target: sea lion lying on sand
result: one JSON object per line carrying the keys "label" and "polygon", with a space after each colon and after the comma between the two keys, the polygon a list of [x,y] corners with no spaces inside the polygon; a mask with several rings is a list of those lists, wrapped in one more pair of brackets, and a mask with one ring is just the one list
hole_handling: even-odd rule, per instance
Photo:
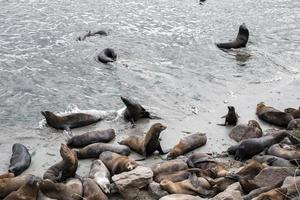
{"label": "sea lion lying on sand", "polygon": [[82,182],[83,186],[83,199],[86,200],[109,200],[108,198],[102,191],[98,186],[94,180],[89,178],[83,178]]}
{"label": "sea lion lying on sand", "polygon": [[31,157],[28,150],[24,145],[17,143],[15,143],[12,148],[12,156],[10,160],[9,170],[8,171],[15,174],[15,176],[17,176],[27,169],[30,166],[31,162]]}
{"label": "sea lion lying on sand", "polygon": [[293,118],[298,119],[296,118],[300,118],[300,106],[298,109],[290,108],[285,109],[284,112],[291,114],[293,117]]}
{"label": "sea lion lying on sand", "polygon": [[110,182],[111,176],[109,171],[103,162],[99,159],[93,161],[91,167],[90,166],[89,178],[93,179],[106,194],[110,193],[111,185],[110,187]]}
{"label": "sea lion lying on sand", "polygon": [[151,168],[153,172],[153,176],[155,181],[155,177],[161,174],[173,173],[174,172],[188,169],[188,167],[186,163],[182,160],[178,159],[174,159],[176,160],[172,160],[155,164],[151,167]]}

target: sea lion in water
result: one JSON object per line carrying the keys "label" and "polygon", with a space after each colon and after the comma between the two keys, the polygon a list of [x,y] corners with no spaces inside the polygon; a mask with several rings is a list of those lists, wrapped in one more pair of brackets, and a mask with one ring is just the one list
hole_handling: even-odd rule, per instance
{"label": "sea lion in water", "polygon": [[271,124],[279,126],[286,127],[293,118],[291,114],[280,111],[272,107],[267,106],[263,103],[259,103],[258,105],[257,103],[256,112],[257,116],[262,120]]}
{"label": "sea lion in water", "polygon": [[274,144],[267,150],[267,154],[272,155],[289,160],[294,160],[299,162],[300,160],[300,148],[299,146],[284,144]]}
{"label": "sea lion in water", "polygon": [[300,129],[300,119],[298,118],[296,119],[292,119],[289,123],[287,127],[287,131],[288,130]]}
{"label": "sea lion in water", "polygon": [[98,57],[97,55],[97,60],[101,62],[106,64],[107,63],[116,61],[117,57],[117,55],[114,50],[110,48],[107,48],[105,49],[99,53]]}
{"label": "sea lion in water", "polygon": [[124,155],[128,155],[130,154],[130,150],[127,146],[123,145],[116,144],[100,143],[93,143],[95,144],[91,144],[81,149],[75,151],[79,159],[92,158],[98,158],[101,153],[105,151],[109,151]]}
{"label": "sea lion in water", "polygon": [[167,127],[163,125],[160,123],[154,123],[149,130],[144,136],[140,137],[134,136],[130,136],[120,142],[119,143],[119,144],[128,146],[130,149],[144,156],[144,158],[153,154],[156,150],[161,154],[165,154],[162,149],[161,145],[160,144],[160,133],[167,128]]}
{"label": "sea lion in water", "polygon": [[186,163],[182,160],[178,159],[174,160],[172,160],[155,164],[151,167],[151,168],[153,172],[153,176],[154,178],[160,174],[176,172],[177,171],[184,170],[188,169],[188,167]]}
{"label": "sea lion in water", "polygon": [[290,134],[286,131],[280,131],[272,135],[270,135],[259,138],[252,138],[246,139],[240,142],[239,144],[232,146],[227,150],[229,154],[234,155],[236,160],[242,160],[249,159],[253,156],[258,154],[267,148],[268,148],[274,144],[278,143],[282,140],[287,136]]}
{"label": "sea lion in water", "polygon": [[257,155],[251,158],[255,160],[256,160],[261,163],[266,163],[270,166],[285,167],[296,167],[291,163],[289,163],[291,162],[287,160],[276,156],[270,155]]}
{"label": "sea lion in water", "polygon": [[42,111],[41,113],[45,118],[47,122],[47,124],[53,128],[58,129],[65,130],[69,130],[73,128],[76,128],[86,126],[97,122],[101,120],[103,120],[99,117],[88,114],[82,113],[74,113],[63,116],[59,116],[49,111]]}
{"label": "sea lion in water", "polygon": [[223,124],[216,124],[221,126],[234,125],[234,127],[237,123],[238,119],[238,115],[235,111],[235,108],[232,106],[228,106],[228,111],[227,115],[226,115],[221,118],[225,118],[225,123]]}
{"label": "sea lion in water", "polygon": [[249,120],[247,125],[245,125],[241,124],[234,127],[229,134],[229,137],[236,141],[236,142],[240,142],[242,140],[250,138],[258,138],[262,136],[263,134],[263,132],[258,122],[254,120]]}
{"label": "sea lion in water", "polygon": [[277,188],[273,189],[269,191],[263,193],[258,196],[257,197],[252,199],[253,200],[270,200],[268,199],[273,200],[283,200],[287,199],[286,192],[287,194],[287,188]]}
{"label": "sea lion in water", "polygon": [[17,176],[27,169],[30,166],[31,162],[31,157],[28,150],[24,145],[17,143],[15,143],[12,148],[12,156],[10,160],[9,170],[8,171],[12,173],[14,173],[15,176]]}
{"label": "sea lion in water", "polygon": [[118,174],[123,172],[130,171],[136,168],[137,164],[134,160],[126,156],[123,156],[114,152],[106,151],[102,153],[101,154],[99,157],[100,159],[105,165],[109,170],[112,175]]}
{"label": "sea lion in water", "polygon": [[67,147],[67,145],[63,144],[61,144],[60,150],[60,154],[63,159],[63,160],[56,164],[50,167],[44,174],[43,178],[45,179],[49,179],[55,182],[60,182],[64,181],[69,178],[75,176],[78,165],[78,159],[76,153],[72,150]]}
{"label": "sea lion in water", "polygon": [[98,35],[103,36],[107,36],[108,35],[107,32],[103,31],[104,30],[100,30],[95,32],[89,31],[88,32],[88,33],[82,36],[80,36],[76,39],[79,41],[82,41],[86,39],[88,37]]}
{"label": "sea lion in water", "polygon": [[103,142],[105,143],[110,141],[115,138],[115,133],[114,129],[106,129],[108,130],[97,131],[93,131],[85,133],[80,135],[74,136],[68,140],[67,145],[72,148],[81,148],[94,143]]}
{"label": "sea lion in water", "polygon": [[43,194],[50,198],[62,200],[81,200],[82,198],[83,189],[81,181],[79,179],[71,178],[72,179],[68,179],[66,183],[55,183],[52,181],[48,179],[44,180],[42,180],[39,186],[39,187]]}
{"label": "sea lion in water", "polygon": [[237,48],[246,47],[247,41],[248,43],[249,35],[249,31],[246,26],[244,22],[243,24],[239,26],[239,31],[237,36],[235,40],[231,42],[225,43],[218,43],[216,44],[218,48],[226,49],[230,49],[232,48],[236,49]]}
{"label": "sea lion in water", "polygon": [[108,198],[102,191],[98,186],[94,180],[89,178],[83,178],[83,183],[82,181],[83,187],[83,199],[86,200],[109,200]]}
{"label": "sea lion in water", "polygon": [[173,147],[169,153],[167,157],[168,158],[175,158],[188,152],[193,150],[206,144],[207,140],[206,134],[202,133],[196,133],[191,135],[190,135],[180,139],[180,142]]}
{"label": "sea lion in water", "polygon": [[110,180],[111,176],[109,171],[102,161],[99,159],[93,161],[91,167],[90,166],[89,178],[93,179],[106,194],[110,193],[111,186],[110,185]]}
{"label": "sea lion in water", "polygon": [[293,118],[298,119],[296,118],[300,118],[300,106],[298,109],[290,108],[285,109],[284,112],[291,114],[293,117]]}

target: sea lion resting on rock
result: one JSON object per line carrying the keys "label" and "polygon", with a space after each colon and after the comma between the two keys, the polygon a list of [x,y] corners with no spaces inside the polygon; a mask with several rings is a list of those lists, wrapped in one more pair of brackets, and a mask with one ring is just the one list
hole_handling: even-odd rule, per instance
{"label": "sea lion resting on rock", "polygon": [[270,166],[287,167],[296,167],[291,163],[289,163],[291,162],[287,160],[276,156],[270,155],[260,155],[262,154],[254,156],[253,155],[252,159],[256,160],[261,163],[266,163]]}
{"label": "sea lion resting on rock", "polygon": [[228,111],[227,115],[226,115],[221,118],[225,118],[225,123],[223,124],[216,124],[222,126],[233,125],[235,126],[236,125],[238,121],[238,117],[239,117],[237,113],[235,112],[235,108],[232,106],[228,106]]}
{"label": "sea lion resting on rock", "polygon": [[97,55],[97,60],[101,62],[106,64],[107,63],[116,61],[117,57],[117,55],[114,50],[110,48],[107,48],[105,49],[99,53],[98,57]]}
{"label": "sea lion resting on rock", "polygon": [[10,172],[6,173],[0,175],[0,179],[7,178],[11,178],[16,176],[12,173],[8,173]]}
{"label": "sea lion resting on rock", "polygon": [[264,200],[268,199],[275,200],[285,200],[286,198],[287,188],[277,188],[273,189],[267,192],[265,192],[261,194],[255,198],[251,199],[254,200]]}
{"label": "sea lion resting on rock", "polygon": [[106,151],[102,153],[101,154],[99,158],[105,165],[109,170],[112,175],[118,174],[124,172],[134,170],[137,165],[137,163],[132,159],[126,156],[123,156],[114,152]]}
{"label": "sea lion resting on rock", "polygon": [[202,133],[196,133],[185,137],[181,139],[179,143],[172,148],[167,157],[170,158],[175,158],[188,152],[193,150],[206,144],[207,140],[206,134]]}
{"label": "sea lion resting on rock", "polygon": [[76,153],[72,150],[67,147],[67,145],[61,143],[60,154],[63,159],[63,160],[56,164],[50,167],[45,173],[43,177],[45,179],[49,179],[55,182],[59,182],[64,181],[69,178],[72,177],[74,177],[78,166],[78,159]]}
{"label": "sea lion resting on rock", "polygon": [[93,131],[85,133],[80,135],[74,136],[68,140],[67,145],[72,148],[80,148],[93,143],[104,142],[108,142],[115,138],[115,133],[114,129],[106,129],[108,130],[97,131]]}
{"label": "sea lion resting on rock", "polygon": [[237,142],[239,142],[242,140],[250,138],[258,138],[262,136],[263,134],[262,130],[258,122],[254,120],[249,120],[247,125],[245,125],[241,124],[234,127],[229,134],[230,138],[231,138]]}
{"label": "sea lion resting on rock", "polygon": [[151,168],[153,172],[153,176],[154,178],[160,174],[165,174],[188,169],[188,167],[186,163],[182,160],[178,159],[174,160],[172,160],[155,164],[151,167]]}
{"label": "sea lion resting on rock", "polygon": [[83,178],[83,183],[82,181],[83,187],[83,199],[86,200],[109,200],[108,198],[102,191],[98,186],[94,180],[89,178]]}
{"label": "sea lion resting on rock", "polygon": [[31,157],[29,153],[27,148],[24,145],[17,143],[13,145],[12,152],[13,152],[12,156],[10,160],[9,170],[8,171],[15,174],[15,176],[19,175],[29,167],[31,162]]}
{"label": "sea lion resting on rock", "polygon": [[289,123],[287,127],[287,131],[288,130],[300,129],[300,119],[299,118],[297,119],[292,119]]}
{"label": "sea lion resting on rock", "polygon": [[296,118],[300,118],[300,106],[298,109],[290,108],[285,109],[284,112],[291,114],[293,117],[293,118],[298,119]]}
{"label": "sea lion resting on rock", "polygon": [[300,147],[294,145],[282,144],[274,144],[268,149],[267,154],[272,155],[289,160],[292,161],[290,160],[300,161]]}
{"label": "sea lion resting on rock", "polygon": [[160,144],[160,133],[167,128],[167,127],[163,125],[160,123],[155,123],[157,124],[153,124],[149,130],[145,135],[145,136],[140,137],[134,136],[130,136],[120,142],[119,143],[119,144],[128,146],[129,148],[138,153],[144,156],[144,158],[153,154],[156,150],[161,154],[165,154],[162,149],[161,145]]}
{"label": "sea lion resting on rock", "polygon": [[94,143],[96,144],[91,144],[81,149],[75,151],[79,159],[92,158],[98,158],[101,153],[105,151],[109,151],[124,155],[128,155],[130,154],[130,150],[127,146],[123,145],[116,144],[98,143]]}
{"label": "sea lion resting on rock", "polygon": [[238,175],[251,180],[252,179],[264,168],[268,166],[266,165],[261,163],[255,160],[250,160],[245,163],[247,164],[242,167],[237,170],[236,174]]}
{"label": "sea lion resting on rock", "polygon": [[98,159],[93,161],[91,166],[89,174],[89,178],[93,179],[106,194],[110,193],[110,188],[111,190],[110,184],[110,180],[111,176],[109,171],[102,161]]}
{"label": "sea lion resting on rock", "polygon": [[286,127],[293,118],[291,114],[280,111],[272,107],[267,106],[263,103],[259,103],[258,105],[257,103],[256,112],[257,116],[262,120],[271,124],[279,126]]}

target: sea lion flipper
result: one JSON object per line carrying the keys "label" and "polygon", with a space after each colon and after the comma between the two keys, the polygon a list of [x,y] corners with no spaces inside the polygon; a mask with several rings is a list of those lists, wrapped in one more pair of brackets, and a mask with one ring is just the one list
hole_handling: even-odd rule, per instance
{"label": "sea lion flipper", "polygon": [[189,180],[190,180],[192,185],[196,188],[199,188],[201,185],[201,183],[198,178],[196,174],[195,173],[191,173],[189,176]]}

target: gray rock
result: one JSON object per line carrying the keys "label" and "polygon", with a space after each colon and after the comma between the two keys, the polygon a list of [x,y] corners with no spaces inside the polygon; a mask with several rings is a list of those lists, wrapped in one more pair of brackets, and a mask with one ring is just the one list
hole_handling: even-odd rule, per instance
{"label": "gray rock", "polygon": [[157,183],[153,181],[153,182],[149,184],[148,189],[149,193],[153,195],[153,198],[154,196],[157,200],[158,199],[164,196],[168,195],[168,192],[162,189],[159,183]]}
{"label": "gray rock", "polygon": [[168,195],[161,198],[158,200],[202,200],[204,199],[197,196],[195,196],[184,194],[170,194],[172,195]]}
{"label": "gray rock", "polygon": [[242,195],[241,197],[241,192],[237,190],[225,190],[209,200],[243,200]]}

